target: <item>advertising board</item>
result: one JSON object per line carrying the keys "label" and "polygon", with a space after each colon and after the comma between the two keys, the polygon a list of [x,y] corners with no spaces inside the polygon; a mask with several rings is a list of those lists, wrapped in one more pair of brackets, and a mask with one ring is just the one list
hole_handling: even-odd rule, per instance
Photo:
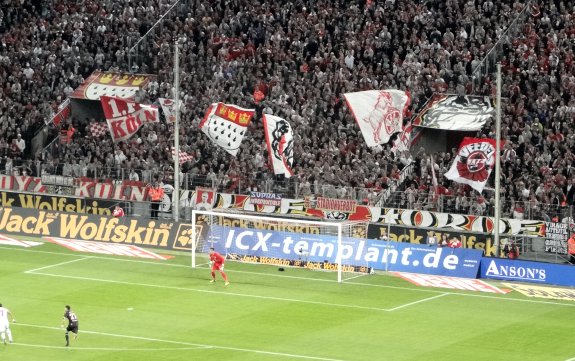
{"label": "advertising board", "polygon": [[211,226],[207,235],[208,241],[204,245],[206,253],[208,247],[212,246],[220,253],[230,253],[235,255],[288,260],[301,260],[303,254],[308,262],[349,265],[383,270],[442,275],[460,277],[476,278],[481,257],[483,252],[478,250],[442,248],[415,245],[411,244],[368,239],[348,238],[342,240],[342,246],[338,253],[337,237],[326,235],[299,233],[289,233],[232,227]]}
{"label": "advertising board", "polygon": [[555,264],[539,262],[518,260],[513,260],[483,257],[481,261],[480,277],[484,278],[545,284],[550,284],[568,286],[575,286],[575,267],[567,264]]}

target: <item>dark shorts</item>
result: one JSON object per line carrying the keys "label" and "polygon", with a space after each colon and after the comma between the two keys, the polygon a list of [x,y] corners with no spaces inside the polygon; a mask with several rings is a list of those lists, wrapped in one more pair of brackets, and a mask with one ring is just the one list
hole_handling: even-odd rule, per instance
{"label": "dark shorts", "polygon": [[78,333],[79,325],[80,324],[77,323],[73,324],[69,324],[67,328],[66,329],[67,332],[72,332],[76,334]]}

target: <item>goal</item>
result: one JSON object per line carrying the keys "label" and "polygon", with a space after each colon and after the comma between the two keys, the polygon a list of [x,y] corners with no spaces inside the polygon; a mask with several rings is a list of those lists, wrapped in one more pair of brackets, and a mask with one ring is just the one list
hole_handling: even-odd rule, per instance
{"label": "goal", "polygon": [[242,262],[276,265],[282,267],[293,267],[336,272],[338,282],[370,273],[372,269],[365,260],[364,247],[368,223],[358,221],[326,222],[296,219],[268,217],[244,214],[194,210],[192,214],[192,247],[191,264],[194,269],[204,260],[211,247],[228,258]]}

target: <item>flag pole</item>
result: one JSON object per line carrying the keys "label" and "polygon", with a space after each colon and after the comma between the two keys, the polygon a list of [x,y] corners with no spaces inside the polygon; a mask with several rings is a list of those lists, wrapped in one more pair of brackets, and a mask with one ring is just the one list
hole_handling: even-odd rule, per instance
{"label": "flag pole", "polygon": [[172,206],[174,219],[177,223],[179,220],[179,214],[180,176],[180,169],[179,158],[180,154],[179,135],[180,105],[179,107],[180,87],[179,51],[180,44],[179,39],[176,39],[174,55],[174,82],[175,92],[174,96],[175,108],[174,135],[174,145],[175,153],[173,157],[174,159],[174,192],[172,196]]}
{"label": "flag pole", "polygon": [[494,227],[494,247],[497,253],[498,258],[500,254],[500,239],[499,235],[500,215],[500,175],[501,169],[500,165],[501,139],[501,63],[497,63],[497,80],[496,84],[497,88],[496,97],[496,142],[495,165],[495,199],[494,216],[495,220]]}

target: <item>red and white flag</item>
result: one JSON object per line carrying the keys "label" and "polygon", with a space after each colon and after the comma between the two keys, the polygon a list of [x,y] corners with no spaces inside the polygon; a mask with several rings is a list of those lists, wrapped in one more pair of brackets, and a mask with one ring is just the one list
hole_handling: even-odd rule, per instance
{"label": "red and white flag", "polygon": [[221,103],[214,103],[209,107],[203,120],[200,125],[200,129],[208,136],[213,143],[221,147],[233,156],[236,156],[247,129],[255,110],[253,109],[246,109],[233,105],[225,104]]}
{"label": "red and white flag", "polygon": [[101,96],[100,99],[110,132],[114,142],[122,141],[128,139],[138,131],[144,123],[159,122],[159,112],[157,107],[152,105],[145,105],[119,98],[105,96]]}
{"label": "red and white flag", "polygon": [[93,136],[97,138],[101,137],[105,135],[109,132],[108,124],[105,122],[94,122],[90,123],[90,130]]}
{"label": "red and white flag", "polygon": [[[179,152],[179,163],[182,164],[193,160],[193,156],[181,150]],[[172,157],[175,157],[176,153],[176,151],[174,147],[173,146],[171,151],[172,153]]]}
{"label": "red and white flag", "polygon": [[355,119],[359,126],[366,142],[369,147],[374,147],[388,142],[392,134],[401,131],[403,126],[403,119],[406,113],[411,100],[409,92],[397,90],[371,90],[344,94],[347,103],[353,114]]}
{"label": "red and white flag", "polygon": [[287,179],[293,175],[294,143],[293,131],[290,125],[285,119],[269,114],[263,114],[263,123],[269,157],[275,174],[284,174]]}
{"label": "red and white flag", "polygon": [[445,177],[451,180],[468,185],[479,192],[482,192],[495,164],[496,141],[494,139],[480,138],[475,138],[465,137],[461,143],[456,157]]}
{"label": "red and white flag", "polygon": [[51,120],[56,127],[60,126],[60,124],[64,122],[70,117],[72,108],[71,107],[71,103],[69,98],[68,97],[65,101],[58,106],[57,113],[53,116]]}
{"label": "red and white flag", "polygon": [[176,111],[175,104],[174,100],[165,98],[158,98],[161,107],[165,117],[167,123],[174,123],[175,121],[176,115]]}

